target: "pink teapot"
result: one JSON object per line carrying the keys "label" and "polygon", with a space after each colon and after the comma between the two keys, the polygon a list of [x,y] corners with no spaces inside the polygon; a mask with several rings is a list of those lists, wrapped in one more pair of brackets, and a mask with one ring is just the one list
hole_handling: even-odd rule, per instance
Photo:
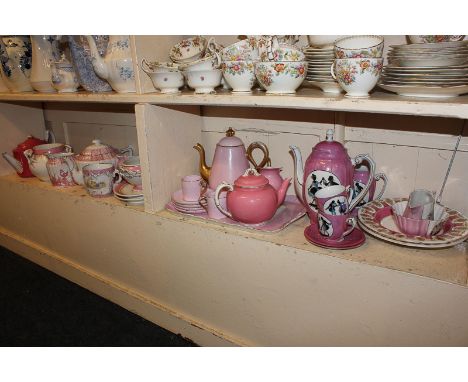
{"label": "pink teapot", "polygon": [[[224,182],[218,185],[215,192],[215,204],[222,213],[236,221],[247,224],[259,224],[267,221],[271,219],[280,205],[284,200],[288,186],[289,186],[291,179],[285,179],[279,190],[275,190],[269,183],[268,179],[264,176],[259,174],[255,169],[249,169],[233,183],[234,185]],[[220,204],[220,192],[226,188],[230,190],[227,193],[227,211]]]}
{"label": "pink teapot", "polygon": [[269,158],[268,150],[265,144],[261,142],[255,142],[250,145],[247,151],[242,140],[235,136],[235,132],[231,127],[226,133],[226,137],[222,138],[217,144],[211,168],[207,166],[205,160],[205,150],[199,142],[194,148],[200,153],[200,174],[205,180],[209,182],[209,187],[214,190],[220,183],[224,181],[232,183],[250,167],[248,159],[252,157],[246,154],[251,152],[254,148],[260,148],[263,152],[264,156],[258,167],[263,167],[268,162]]}
{"label": "pink teapot", "polygon": [[360,164],[364,161],[368,162],[370,169],[368,182],[358,195],[355,195],[349,205],[348,212],[351,212],[355,208],[368,192],[375,175],[375,162],[370,158],[368,154],[360,154],[352,159],[348,155],[347,151],[343,145],[333,139],[333,130],[327,130],[326,140],[318,143],[313,149],[306,161],[304,169],[300,150],[295,146],[290,146],[294,158],[295,172],[295,180],[294,184],[297,197],[306,208],[309,217],[315,225],[317,222],[317,213],[316,202],[314,198],[316,192],[321,189],[329,186],[340,185],[347,187],[353,187],[353,178],[356,165]]}

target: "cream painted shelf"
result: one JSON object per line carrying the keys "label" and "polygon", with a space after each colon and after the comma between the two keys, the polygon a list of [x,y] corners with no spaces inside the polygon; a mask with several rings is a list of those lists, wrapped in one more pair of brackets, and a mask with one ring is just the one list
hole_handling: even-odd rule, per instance
{"label": "cream painted shelf", "polygon": [[[145,213],[142,207],[128,207],[114,198],[91,198],[81,186],[62,189],[54,187],[35,178],[21,178],[14,174],[0,177],[0,183],[7,187],[36,190],[50,194],[56,193],[67,195],[71,198],[85,204],[90,205],[95,203],[108,206],[109,209],[122,208],[153,216],[161,225],[168,221],[178,222],[180,230],[189,230],[193,227],[197,227],[203,230],[214,231],[230,234],[249,240],[255,240],[257,245],[263,242],[272,243],[280,247],[297,249],[311,253],[335,257],[343,260],[356,262],[388,269],[410,273],[460,285],[467,286],[468,268],[468,243],[463,243],[451,248],[434,250],[422,250],[398,246],[383,242],[366,234],[367,240],[363,246],[356,249],[340,251],[321,248],[308,243],[304,237],[303,232],[308,223],[307,219],[303,218],[291,225],[281,232],[272,234],[234,227],[211,221],[203,221],[199,219],[170,212],[165,210],[155,213]],[[53,205],[50,210],[54,210]]]}
{"label": "cream painted shelf", "polygon": [[468,119],[468,95],[444,99],[416,98],[404,97],[389,93],[378,91],[374,92],[369,99],[349,99],[342,95],[332,96],[315,89],[301,88],[296,95],[267,95],[263,92],[254,92],[250,95],[233,95],[229,92],[218,91],[215,95],[197,95],[190,91],[185,91],[177,95],[166,95],[158,93],[133,94],[99,93],[80,92],[67,94],[25,93],[0,93],[0,101],[74,102],[105,103],[127,103],[131,104],[142,103],[161,105],[231,106],[244,107],[263,107],[301,109],[394,114],[444,117]]}

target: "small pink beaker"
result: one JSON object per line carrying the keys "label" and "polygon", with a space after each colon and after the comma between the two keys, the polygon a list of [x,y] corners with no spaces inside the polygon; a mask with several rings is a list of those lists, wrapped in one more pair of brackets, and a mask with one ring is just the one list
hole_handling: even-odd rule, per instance
{"label": "small pink beaker", "polygon": [[[211,189],[207,189],[204,195],[201,199],[206,199],[206,208],[208,215],[208,217],[217,220],[222,219],[227,217],[223,214],[216,205],[214,195],[215,197],[215,191]],[[222,208],[226,209],[227,207],[226,200],[227,192],[222,192],[219,196],[220,204]]]}

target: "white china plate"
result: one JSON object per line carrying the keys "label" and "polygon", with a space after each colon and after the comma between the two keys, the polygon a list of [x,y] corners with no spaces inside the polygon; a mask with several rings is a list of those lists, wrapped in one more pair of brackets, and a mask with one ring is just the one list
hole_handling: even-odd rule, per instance
{"label": "white china plate", "polygon": [[418,72],[414,73],[410,73],[404,72],[406,73],[395,72],[388,70],[384,70],[381,75],[386,75],[394,77],[403,78],[417,78],[421,77],[428,78],[436,78],[451,79],[455,78],[464,79],[468,78],[468,72],[463,74],[455,73],[446,73],[441,74],[437,72],[418,73]]}
{"label": "white china plate", "polygon": [[336,83],[336,81],[330,76],[331,77],[319,76],[308,76],[307,75],[306,80],[311,81],[327,82],[331,82]]}
{"label": "white china plate", "polygon": [[468,59],[464,58],[456,58],[446,57],[448,58],[432,59],[423,59],[425,58],[410,60],[412,59],[402,59],[388,60],[391,65],[415,68],[416,67],[441,67],[462,65],[467,63]]}
{"label": "white china plate", "polygon": [[143,197],[143,195],[142,190],[135,190],[133,185],[130,184],[125,182],[120,182],[122,183],[115,184],[113,188],[113,190],[114,194],[120,197],[125,198],[139,197]]}
{"label": "white china plate", "polygon": [[396,93],[403,96],[417,97],[438,98],[446,98],[458,96],[462,94],[468,93],[468,85],[454,86],[450,87],[430,86],[409,85],[381,84],[377,84],[382,88],[389,91]]}
{"label": "white china plate", "polygon": [[444,248],[453,246],[464,241],[468,238],[468,220],[457,211],[445,207],[446,211],[449,215],[449,219],[453,223],[452,227],[448,232],[442,233],[431,238],[407,235],[399,231],[394,222],[392,216],[386,216],[379,221],[377,213],[381,215],[387,215],[385,211],[389,212],[389,208],[394,204],[401,201],[407,200],[407,198],[387,198],[382,200],[375,200],[367,204],[359,209],[358,216],[359,225],[368,233],[382,240],[410,247],[424,248],[428,249],[435,248]]}
{"label": "white china plate", "polygon": [[412,49],[441,49],[449,47],[451,48],[456,47],[463,47],[468,46],[468,39],[463,41],[451,42],[433,43],[411,44],[395,45],[391,45],[390,48],[397,49],[407,49],[411,50]]}
{"label": "white china plate", "polygon": [[404,67],[396,65],[390,64],[385,67],[385,70],[397,71],[402,72],[419,72],[423,73],[430,72],[442,72],[440,73],[459,72],[464,73],[468,71],[468,65],[451,66],[445,67],[440,67],[436,66],[430,67]]}

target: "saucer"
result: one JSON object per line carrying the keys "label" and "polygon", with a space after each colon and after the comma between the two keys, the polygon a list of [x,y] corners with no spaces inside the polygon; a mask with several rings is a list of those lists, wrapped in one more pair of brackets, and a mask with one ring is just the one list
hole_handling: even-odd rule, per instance
{"label": "saucer", "polygon": [[364,243],[366,239],[364,233],[357,227],[348,235],[341,241],[331,240],[324,237],[319,233],[318,228],[316,224],[312,224],[304,229],[304,235],[307,240],[311,243],[316,245],[320,247],[331,249],[351,249],[356,248],[360,246]]}
{"label": "saucer", "polygon": [[199,207],[199,204],[200,205],[198,200],[194,201],[188,201],[183,199],[183,194],[181,189],[178,190],[172,194],[172,201],[176,204],[182,207],[190,207],[192,206]]}
{"label": "saucer", "polygon": [[135,189],[134,185],[130,184],[126,182],[122,182],[118,183],[113,186],[113,193],[123,198],[142,197],[143,197],[143,191],[141,190]]}

